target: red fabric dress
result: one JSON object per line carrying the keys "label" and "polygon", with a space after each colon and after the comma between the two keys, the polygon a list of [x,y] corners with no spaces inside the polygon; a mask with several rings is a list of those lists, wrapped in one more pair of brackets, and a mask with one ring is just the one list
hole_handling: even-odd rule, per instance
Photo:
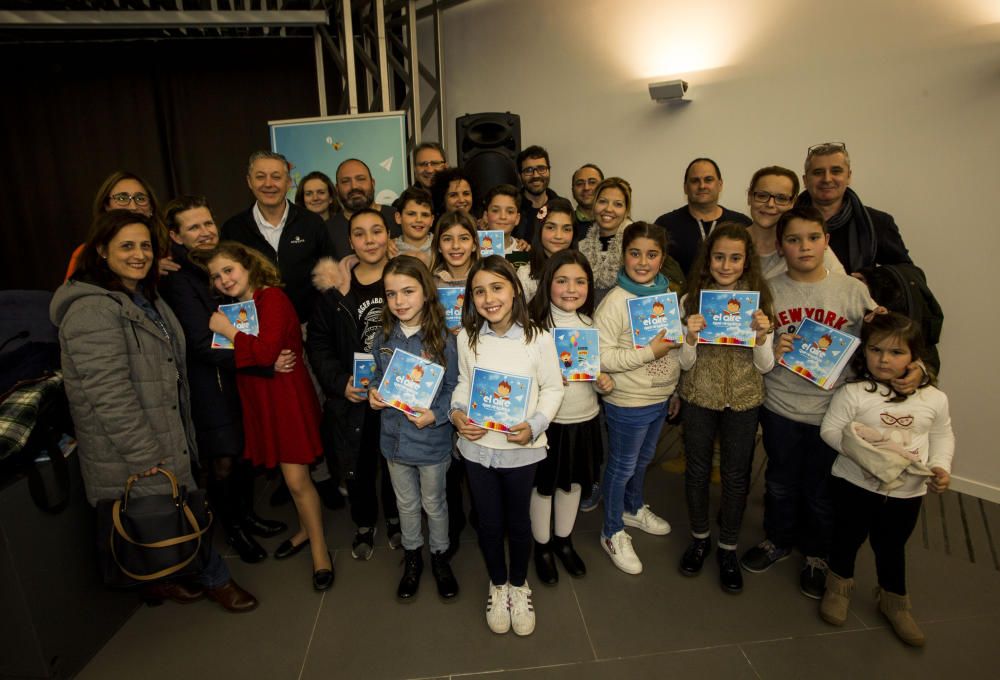
{"label": "red fabric dress", "polygon": [[259,323],[259,334],[255,337],[239,332],[234,340],[236,369],[255,366],[272,367],[283,349],[292,349],[296,360],[294,370],[289,373],[274,373],[273,377],[264,377],[237,371],[237,382],[244,415],[245,444],[244,456],[255,465],[274,467],[281,463],[310,464],[323,454],[319,428],[320,406],[304,361],[301,330],[296,313],[288,297],[278,288],[270,287],[256,291],[253,296]]}

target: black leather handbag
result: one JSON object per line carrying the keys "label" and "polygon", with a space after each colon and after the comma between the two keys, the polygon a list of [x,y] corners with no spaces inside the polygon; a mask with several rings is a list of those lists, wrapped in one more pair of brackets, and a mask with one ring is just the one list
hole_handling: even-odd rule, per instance
{"label": "black leather handbag", "polygon": [[157,471],[170,479],[171,493],[130,498],[133,485],[142,480],[137,474],[129,477],[122,497],[115,500],[109,499],[98,501],[98,546],[104,583],[113,587],[128,587],[167,578],[195,574],[203,569],[210,557],[212,515],[203,489],[188,490],[179,485],[175,475],[160,467]]}

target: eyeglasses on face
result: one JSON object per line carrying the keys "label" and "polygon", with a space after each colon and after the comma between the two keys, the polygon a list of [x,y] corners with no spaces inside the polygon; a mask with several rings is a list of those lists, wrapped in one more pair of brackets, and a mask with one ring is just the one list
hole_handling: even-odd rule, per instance
{"label": "eyeglasses on face", "polygon": [[441,160],[427,160],[416,163],[417,167],[421,169],[436,169],[440,168],[445,165],[445,161]]}
{"label": "eyeglasses on face", "polygon": [[525,176],[532,176],[536,175],[543,176],[549,174],[549,166],[545,165],[538,165],[536,166],[525,167],[521,169],[521,174]]}
{"label": "eyeglasses on face", "polygon": [[133,193],[123,192],[110,195],[111,202],[118,206],[127,206],[131,202],[140,207],[143,207],[149,204],[150,200],[147,194],[140,192]]}
{"label": "eyeglasses on face", "polygon": [[784,194],[778,194],[762,191],[754,191],[751,195],[755,202],[761,204],[767,204],[772,198],[777,206],[786,206],[791,204],[793,200],[792,196]]}

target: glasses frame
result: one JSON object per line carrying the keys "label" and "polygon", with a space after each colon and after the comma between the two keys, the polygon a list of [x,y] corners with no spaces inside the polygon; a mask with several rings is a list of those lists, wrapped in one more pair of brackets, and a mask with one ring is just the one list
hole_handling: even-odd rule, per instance
{"label": "glasses frame", "polygon": [[[761,205],[765,205],[773,199],[776,206],[785,207],[783,206],[794,204],[795,197],[763,191],[751,191],[751,197],[753,201]],[[758,195],[763,195],[767,197],[763,200],[759,200]],[[779,195],[785,201],[783,202],[779,201]]]}
{"label": "glasses frame", "polygon": [[[144,207],[152,203],[149,195],[143,192],[130,193],[126,192],[117,192],[117,193],[109,195],[108,199],[110,203],[116,204],[120,206],[126,206],[132,203],[139,207]],[[120,200],[120,197],[125,197],[126,200]]]}
{"label": "glasses frame", "polygon": [[526,176],[544,176],[549,174],[551,167],[548,165],[541,165],[539,166],[532,166],[521,169],[520,174]]}
{"label": "glasses frame", "polygon": [[822,143],[813,145],[807,148],[807,158],[813,156],[820,150],[822,150],[824,155],[831,153],[842,152],[847,152],[846,142],[824,142]]}

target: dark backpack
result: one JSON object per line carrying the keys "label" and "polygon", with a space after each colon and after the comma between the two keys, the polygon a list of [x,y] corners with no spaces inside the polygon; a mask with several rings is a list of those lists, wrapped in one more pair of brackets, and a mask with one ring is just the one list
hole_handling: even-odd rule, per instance
{"label": "dark backpack", "polygon": [[890,310],[907,316],[920,326],[927,351],[925,362],[933,371],[936,376],[940,373],[940,359],[936,346],[940,340],[944,317],[943,310],[928,286],[924,272],[918,267],[912,264],[892,264],[863,269],[860,273],[864,276],[873,299]]}

